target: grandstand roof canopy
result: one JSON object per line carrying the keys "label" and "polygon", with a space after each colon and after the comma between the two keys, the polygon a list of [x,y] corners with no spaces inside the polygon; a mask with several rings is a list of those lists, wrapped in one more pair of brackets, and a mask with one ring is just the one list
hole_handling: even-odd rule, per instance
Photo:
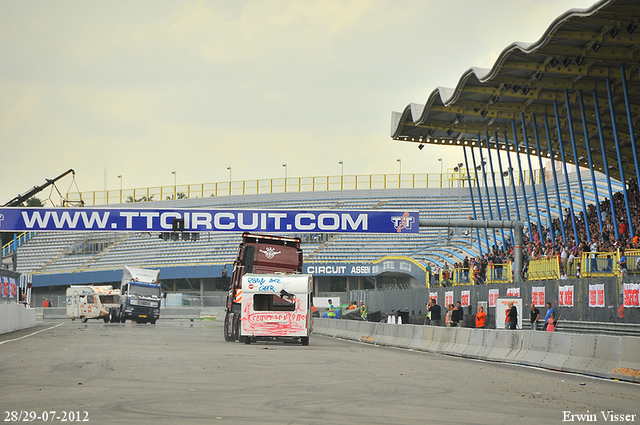
{"label": "grandstand roof canopy", "polygon": [[[587,147],[590,147],[594,169],[605,172],[600,139],[602,135],[611,178],[621,179],[618,162],[623,164],[625,181],[637,175],[633,157],[638,143],[631,137],[640,125],[640,27],[640,2],[636,0],[602,0],[587,9],[572,9],[557,18],[538,41],[533,43],[513,43],[504,49],[491,69],[471,68],[462,75],[455,89],[439,87],[432,92],[424,105],[411,103],[401,112],[392,112],[391,135],[393,139],[423,144],[478,146],[478,139],[488,139],[488,148],[506,150],[505,137],[514,151],[514,136],[519,150],[525,154],[524,132],[533,148],[529,153],[536,154],[534,128],[540,139],[540,153],[549,157],[545,125],[547,121],[554,158],[561,159],[557,131],[559,127],[567,163],[575,163],[571,146],[571,130],[574,135],[579,165],[588,167]],[[617,153],[614,131],[618,136],[620,158]],[[584,106],[585,132],[581,102]],[[597,125],[600,118],[602,127],[601,133]]]}

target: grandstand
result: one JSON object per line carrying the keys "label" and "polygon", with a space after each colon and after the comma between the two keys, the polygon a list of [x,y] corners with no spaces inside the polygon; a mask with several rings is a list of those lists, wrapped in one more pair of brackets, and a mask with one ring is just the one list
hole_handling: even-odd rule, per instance
{"label": "grandstand", "polygon": [[[78,274],[122,269],[126,265],[167,269],[191,266],[204,266],[231,267],[241,235],[226,232],[202,233],[197,240],[182,241],[162,240],[157,233],[139,233],[37,232],[17,248],[18,272],[40,276]],[[338,209],[365,210],[370,209],[419,210],[421,219],[466,218],[474,214],[469,188],[451,187],[444,189],[391,189],[307,192],[169,200],[146,203],[158,208],[223,208]],[[354,234],[334,234],[321,238],[316,235],[302,235],[305,263],[373,263],[387,256],[405,256],[425,265],[443,267],[445,262],[452,265],[468,257],[477,257],[494,245],[503,246],[502,232],[496,232],[495,240],[492,232],[476,232],[471,229],[425,229],[416,234],[400,235]],[[522,195],[522,187],[507,187],[507,199],[498,210],[494,205],[493,217],[506,219],[508,211],[513,220],[520,212],[516,198]],[[551,204],[552,218],[568,207],[568,199],[578,200],[575,193],[568,194],[566,188],[560,184],[561,205]],[[533,189],[529,186],[524,188],[532,204]],[[547,215],[541,213],[540,217],[545,226],[549,225]],[[587,182],[584,189],[587,194],[594,192]],[[569,182],[577,182],[577,175],[572,173]],[[555,200],[554,186],[548,196]],[[41,281],[62,282],[54,278]],[[616,189],[620,190],[620,182],[614,182]],[[530,218],[534,223],[539,216],[535,215]],[[537,191],[539,196],[542,187],[538,184]],[[603,186],[604,180],[599,177],[598,182]],[[473,187],[475,193],[483,188]]]}

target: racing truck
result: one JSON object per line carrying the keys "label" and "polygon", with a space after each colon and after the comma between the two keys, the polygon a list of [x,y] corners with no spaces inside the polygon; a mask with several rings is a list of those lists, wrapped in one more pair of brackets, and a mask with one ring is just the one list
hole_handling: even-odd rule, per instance
{"label": "racing truck", "polygon": [[137,323],[148,323],[155,324],[160,315],[160,307],[163,294],[161,289],[161,285],[158,281],[159,270],[154,270],[125,266],[120,289],[119,309],[117,318],[123,323],[128,319],[135,321]]}
{"label": "racing truck", "polygon": [[254,341],[269,339],[295,340],[308,346],[311,330],[311,316],[310,312],[313,289],[311,275],[302,274],[303,256],[300,237],[282,237],[243,233],[234,265],[225,309],[224,336],[226,341],[239,341],[249,344]]}

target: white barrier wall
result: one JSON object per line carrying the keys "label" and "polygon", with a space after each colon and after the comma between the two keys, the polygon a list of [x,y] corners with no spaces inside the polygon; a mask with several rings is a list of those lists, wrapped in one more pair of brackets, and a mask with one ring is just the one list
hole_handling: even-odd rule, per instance
{"label": "white barrier wall", "polygon": [[524,330],[504,330],[436,327],[404,324],[403,325],[345,320],[324,319],[314,318],[313,333],[380,345],[400,347],[455,356],[525,365],[640,383],[640,337],[575,334]]}
{"label": "white barrier wall", "polygon": [[22,304],[0,304],[0,334],[11,332],[36,326],[36,313],[34,308],[27,308]]}

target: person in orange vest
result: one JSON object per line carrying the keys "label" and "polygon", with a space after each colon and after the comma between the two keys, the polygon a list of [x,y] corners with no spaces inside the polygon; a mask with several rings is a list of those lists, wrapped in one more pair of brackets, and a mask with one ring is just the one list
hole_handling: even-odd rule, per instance
{"label": "person in orange vest", "polygon": [[476,328],[481,329],[485,328],[486,312],[485,314],[483,306],[478,306],[478,311],[475,318],[476,326]]}
{"label": "person in orange vest", "polygon": [[43,307],[49,307],[49,302],[47,298],[45,298],[43,302]]}

